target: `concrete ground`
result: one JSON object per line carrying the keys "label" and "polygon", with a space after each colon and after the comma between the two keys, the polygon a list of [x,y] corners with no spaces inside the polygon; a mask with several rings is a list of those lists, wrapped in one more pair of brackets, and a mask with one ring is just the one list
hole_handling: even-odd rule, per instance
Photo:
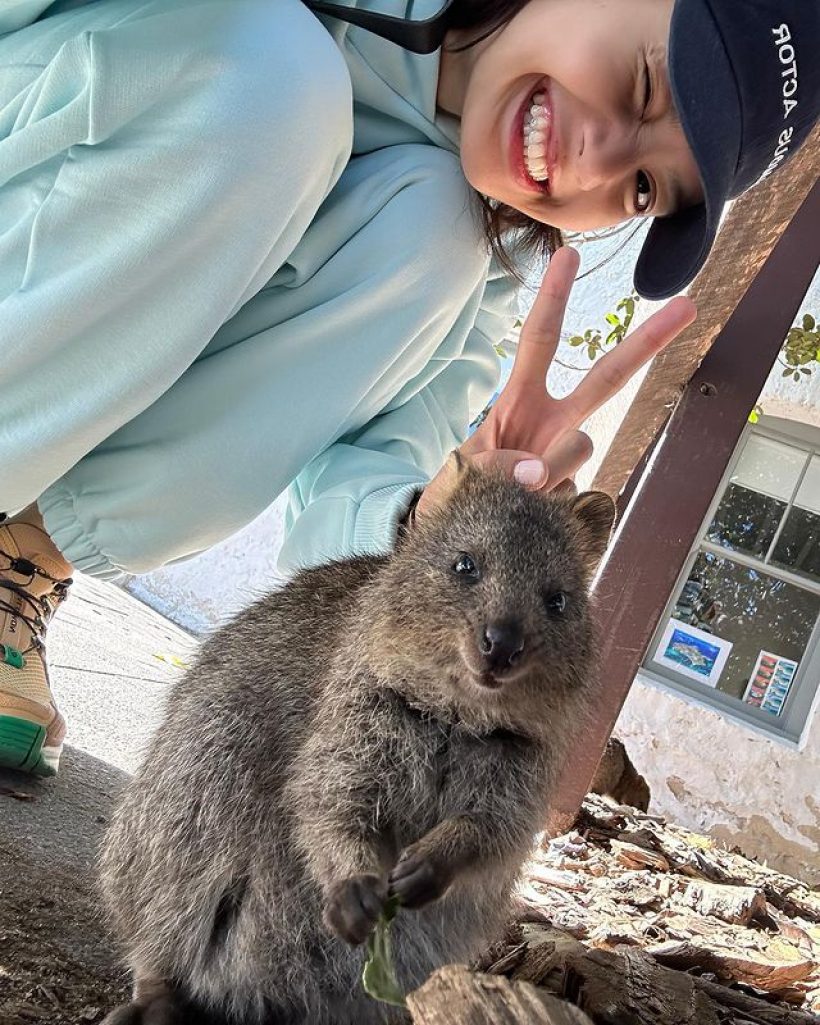
{"label": "concrete ground", "polygon": [[118,790],[137,765],[144,742],[156,724],[166,692],[196,651],[196,640],[130,595],[112,586],[80,577],[50,630],[48,644],[54,691],[69,725],[69,741],[58,778],[38,781],[24,775],[0,770],[0,1025],[64,1025],[98,1021],[125,994],[126,978],[102,923],[94,873],[97,848]]}

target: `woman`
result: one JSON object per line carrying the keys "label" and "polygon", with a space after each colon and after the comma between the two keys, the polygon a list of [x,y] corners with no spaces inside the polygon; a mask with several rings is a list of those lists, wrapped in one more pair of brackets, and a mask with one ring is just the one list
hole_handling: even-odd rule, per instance
{"label": "woman", "polygon": [[[545,395],[544,382],[577,260],[568,250],[555,258],[524,331],[513,378],[480,430],[465,443],[466,426],[492,393],[499,373],[493,349],[510,324],[515,280],[508,268],[528,250],[552,251],[561,229],[588,230],[639,216],[655,218],[636,270],[636,285],[648,297],[665,297],[683,289],[706,259],[724,202],[778,166],[806,137],[818,111],[818,8],[797,0],[481,0],[455,0],[439,18],[434,0],[360,0],[352,19],[376,11],[423,21],[430,54],[419,54],[326,12],[320,19],[297,0],[19,0],[0,14],[0,329],[0,507],[14,514],[0,529],[0,762],[45,775],[56,771],[65,728],[48,686],[44,629],[76,569],[106,578],[141,572],[202,550],[246,524],[291,484],[288,530],[281,561],[290,568],[356,552],[388,549],[414,501],[419,517],[436,501],[444,456],[456,445],[477,462],[500,465],[532,487],[552,486],[573,473],[590,449],[577,428],[588,414],[693,319],[691,303],[675,299],[591,372],[572,397],[559,403]],[[412,42],[414,27],[398,23],[399,42]]]}

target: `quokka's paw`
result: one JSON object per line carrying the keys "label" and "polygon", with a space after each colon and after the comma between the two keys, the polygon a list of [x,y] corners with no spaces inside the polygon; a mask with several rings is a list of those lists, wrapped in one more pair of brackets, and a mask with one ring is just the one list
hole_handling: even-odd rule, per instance
{"label": "quokka's paw", "polygon": [[381,877],[369,874],[362,874],[348,878],[334,885],[328,893],[324,913],[325,924],[334,932],[349,943],[355,945],[363,943],[371,933],[383,909],[387,894],[387,884]]}
{"label": "quokka's paw", "polygon": [[398,897],[401,905],[410,908],[419,908],[441,897],[450,885],[451,879],[449,874],[427,854],[411,846],[404,850],[389,875],[389,895]]}
{"label": "quokka's paw", "polygon": [[102,1025],[216,1025],[217,1020],[200,1009],[196,1009],[170,991],[146,1002],[133,1002],[114,1009],[104,1020]]}

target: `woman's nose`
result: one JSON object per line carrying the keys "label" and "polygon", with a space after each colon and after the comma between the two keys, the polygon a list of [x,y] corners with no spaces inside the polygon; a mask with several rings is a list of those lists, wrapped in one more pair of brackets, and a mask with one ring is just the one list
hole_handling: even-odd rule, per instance
{"label": "woman's nose", "polygon": [[618,121],[590,122],[586,124],[579,143],[575,164],[578,186],[583,191],[590,191],[623,179],[626,174],[632,172],[635,161],[635,145],[634,134],[625,123]]}

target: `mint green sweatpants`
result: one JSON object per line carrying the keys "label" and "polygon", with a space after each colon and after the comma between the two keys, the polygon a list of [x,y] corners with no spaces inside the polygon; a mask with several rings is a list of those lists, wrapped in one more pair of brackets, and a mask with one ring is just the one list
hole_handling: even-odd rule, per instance
{"label": "mint green sweatpants", "polygon": [[498,376],[493,344],[505,333],[511,293],[505,280],[487,282],[489,260],[456,153],[434,145],[408,141],[351,155],[355,124],[351,78],[343,55],[321,23],[296,0],[102,0],[48,6],[44,0],[17,0],[0,14],[0,196],[0,509],[13,512],[37,500],[52,538],[76,568],[104,577],[144,571],[202,550],[245,525],[291,484],[286,569],[353,552],[386,550],[411,493],[430,478],[492,392]]}

